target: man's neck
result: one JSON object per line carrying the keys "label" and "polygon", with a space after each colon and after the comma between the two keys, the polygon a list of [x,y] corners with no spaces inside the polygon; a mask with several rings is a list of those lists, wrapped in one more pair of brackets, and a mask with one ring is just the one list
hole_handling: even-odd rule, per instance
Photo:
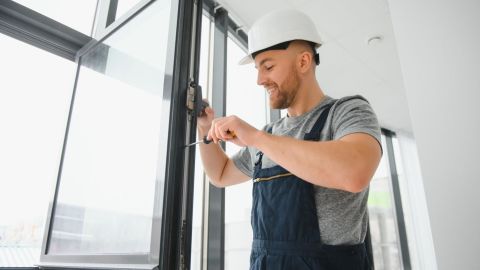
{"label": "man's neck", "polygon": [[302,85],[296,95],[294,102],[288,109],[288,115],[293,117],[298,116],[310,111],[316,106],[324,99],[325,95],[321,89],[316,81],[308,85]]}

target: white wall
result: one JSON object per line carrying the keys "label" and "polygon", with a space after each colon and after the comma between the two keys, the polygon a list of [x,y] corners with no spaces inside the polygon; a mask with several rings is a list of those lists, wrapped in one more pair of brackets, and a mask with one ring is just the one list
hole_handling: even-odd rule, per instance
{"label": "white wall", "polygon": [[449,1],[445,0],[389,0],[390,9],[404,81],[413,129],[417,145],[437,262],[438,269],[480,269],[479,249],[480,237],[480,178],[479,174],[480,166],[480,142],[478,138],[480,131],[480,107],[478,103],[480,98],[480,1],[474,0]]}

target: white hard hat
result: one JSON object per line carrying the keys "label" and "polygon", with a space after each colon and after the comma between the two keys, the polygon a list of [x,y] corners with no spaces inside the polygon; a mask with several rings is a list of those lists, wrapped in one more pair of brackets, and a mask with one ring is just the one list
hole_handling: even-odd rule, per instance
{"label": "white hard hat", "polygon": [[240,60],[239,64],[246,64],[254,62],[252,54],[278,44],[289,41],[296,40],[304,40],[314,43],[317,49],[322,43],[314,23],[307,15],[297,10],[291,9],[283,9],[271,12],[258,19],[252,26],[248,32],[248,55]]}

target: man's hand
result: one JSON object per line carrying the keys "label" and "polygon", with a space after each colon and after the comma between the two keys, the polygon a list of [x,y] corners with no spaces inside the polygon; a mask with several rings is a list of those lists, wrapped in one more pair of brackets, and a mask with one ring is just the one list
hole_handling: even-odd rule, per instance
{"label": "man's hand", "polygon": [[202,138],[207,135],[211,127],[213,119],[214,119],[214,110],[210,107],[209,106],[205,108],[200,117],[197,118],[197,128],[199,132],[199,137]]}
{"label": "man's hand", "polygon": [[250,125],[241,119],[236,116],[230,116],[226,117],[218,118],[212,121],[210,130],[207,137],[208,139],[212,139],[216,144],[220,140],[224,141],[228,141],[242,147],[247,146],[251,146],[255,142],[255,138],[260,131]]}
{"label": "man's hand", "polygon": [[[218,187],[224,187],[244,182],[250,179],[250,177],[241,172],[228,157],[219,145],[205,144],[200,144],[199,147],[201,157],[205,172],[209,177],[212,184]],[[206,107],[201,115],[197,119],[198,138],[203,139],[205,135],[209,139],[215,139],[216,144],[220,140],[236,142],[234,141],[241,141],[237,138],[243,138],[238,136],[233,136],[235,132],[240,132],[237,134],[243,134],[243,129],[237,128],[237,125],[230,125],[225,128],[231,128],[230,137],[220,136],[220,138],[216,135],[211,136],[210,133],[215,134],[218,129],[219,133],[222,129],[218,127],[215,123],[221,123],[224,118],[216,119],[214,121],[214,112],[212,108]],[[236,143],[240,145],[240,142]]]}

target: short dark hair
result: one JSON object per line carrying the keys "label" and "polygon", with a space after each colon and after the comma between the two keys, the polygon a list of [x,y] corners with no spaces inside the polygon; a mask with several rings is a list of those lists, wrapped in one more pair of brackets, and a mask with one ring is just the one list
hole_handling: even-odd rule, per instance
{"label": "short dark hair", "polygon": [[292,41],[287,41],[269,47],[258,51],[253,53],[252,54],[253,60],[259,54],[266,51],[273,50],[283,50],[287,49]]}
{"label": "short dark hair", "polygon": [[[284,50],[288,48],[290,44],[293,40],[288,41],[284,42],[283,42],[269,47],[252,53],[252,57],[254,60],[256,56],[261,53],[266,51],[273,50]],[[319,55],[316,50],[316,45],[314,42],[306,41],[309,45],[311,47],[316,65],[319,65],[320,61],[319,60]]]}

